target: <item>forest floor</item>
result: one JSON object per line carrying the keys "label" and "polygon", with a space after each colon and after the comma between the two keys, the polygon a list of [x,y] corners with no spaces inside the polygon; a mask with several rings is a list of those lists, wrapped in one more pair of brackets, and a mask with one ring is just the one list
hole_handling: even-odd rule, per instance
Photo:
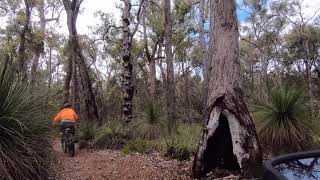
{"label": "forest floor", "polygon": [[121,151],[107,150],[89,150],[85,149],[76,151],[75,157],[69,157],[62,152],[61,145],[59,139],[55,139],[53,142],[53,151],[56,161],[54,164],[54,169],[56,176],[54,179],[67,180],[86,180],[113,179],[122,180],[137,179],[141,180],[148,179],[191,179],[190,176],[191,162],[187,161],[182,162],[175,160],[168,160],[161,156],[160,154],[156,153],[144,155],[145,154],[136,154],[124,155]]}

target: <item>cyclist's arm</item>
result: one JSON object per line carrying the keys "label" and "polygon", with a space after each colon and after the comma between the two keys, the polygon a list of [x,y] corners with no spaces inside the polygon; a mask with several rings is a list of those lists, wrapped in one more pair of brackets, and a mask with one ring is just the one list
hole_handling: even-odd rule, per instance
{"label": "cyclist's arm", "polygon": [[74,112],[74,117],[75,121],[78,121],[79,119],[79,117],[75,111]]}
{"label": "cyclist's arm", "polygon": [[60,113],[60,111],[55,117],[52,124],[55,125],[58,123],[59,123],[60,119],[61,121]]}

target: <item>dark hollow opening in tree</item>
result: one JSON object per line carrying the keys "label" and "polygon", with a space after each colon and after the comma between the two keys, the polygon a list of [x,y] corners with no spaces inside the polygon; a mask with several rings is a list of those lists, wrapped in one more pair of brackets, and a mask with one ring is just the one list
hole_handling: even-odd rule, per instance
{"label": "dark hollow opening in tree", "polygon": [[203,175],[204,175],[212,170],[216,168],[220,168],[235,171],[240,171],[240,167],[237,161],[237,159],[233,152],[233,150],[232,139],[228,122],[227,118],[222,114],[220,114],[219,119],[219,124],[216,130],[212,136],[208,139],[208,142],[206,150],[204,152],[204,157],[203,161],[204,167]]}

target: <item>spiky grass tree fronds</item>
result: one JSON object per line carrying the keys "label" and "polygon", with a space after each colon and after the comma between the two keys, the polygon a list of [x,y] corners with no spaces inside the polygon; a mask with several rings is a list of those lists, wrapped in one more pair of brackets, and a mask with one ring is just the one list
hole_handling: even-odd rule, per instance
{"label": "spiky grass tree fronds", "polygon": [[159,111],[160,111],[155,104],[151,103],[148,103],[145,108],[144,112],[142,113],[141,118],[138,119],[136,123],[134,123],[130,129],[130,132],[134,135],[132,136],[150,140],[157,139],[161,137],[165,134],[165,125],[163,121],[162,117]]}
{"label": "spiky grass tree fronds", "polygon": [[261,143],[267,147],[273,154],[279,154],[289,152],[299,151],[307,148],[311,146],[313,142],[313,137],[317,129],[316,123],[314,124],[309,115],[307,109],[307,104],[304,97],[303,91],[299,89],[280,88],[272,91],[268,102],[257,102],[254,106],[254,115],[258,121],[258,132],[260,136]]}
{"label": "spiky grass tree fronds", "polygon": [[34,96],[32,92],[32,88],[25,83],[14,77],[7,66],[0,65],[0,177],[4,177],[6,179],[46,179],[48,175],[48,160],[47,158],[49,153],[48,130],[47,121],[41,113],[40,108],[42,104],[42,99],[38,95]]}

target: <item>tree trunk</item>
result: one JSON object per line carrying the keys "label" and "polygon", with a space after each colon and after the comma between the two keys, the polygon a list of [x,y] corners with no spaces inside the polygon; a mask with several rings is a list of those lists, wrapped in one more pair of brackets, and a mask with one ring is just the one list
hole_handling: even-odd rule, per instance
{"label": "tree trunk", "polygon": [[130,20],[130,13],[131,5],[130,0],[124,0],[124,9],[122,18],[123,26],[123,52],[122,56],[123,64],[123,71],[122,75],[123,81],[123,92],[124,96],[123,111],[125,123],[127,123],[131,122],[132,118],[132,111],[133,101],[132,103],[134,93],[133,76],[133,69],[131,53],[131,35],[129,27],[130,23],[129,18]]}
{"label": "tree trunk", "polygon": [[186,120],[185,123],[191,123],[191,109],[190,104],[191,106],[190,99],[190,77],[189,68],[184,68],[184,62],[182,62],[183,75],[184,83],[184,95],[182,96],[186,97],[184,99]]}
{"label": "tree trunk", "polygon": [[312,66],[310,58],[310,52],[308,40],[305,40],[306,58],[305,62],[306,72],[307,92],[308,91],[309,102],[311,111],[311,117],[314,118],[314,113],[315,115],[314,108],[314,103],[313,105],[314,100],[313,93],[312,82],[312,78],[311,74],[312,70]]}
{"label": "tree trunk", "polygon": [[80,101],[79,94],[79,89],[78,76],[77,65],[78,64],[74,63],[73,64],[72,71],[73,69],[72,76],[73,76],[72,79],[72,95],[73,93],[72,99],[72,103],[74,108],[76,112],[80,112],[79,99]]}
{"label": "tree trunk", "polygon": [[[155,55],[157,48],[157,42],[154,46],[153,51],[154,52],[150,53],[148,45],[147,33],[146,28],[146,12],[144,12],[143,15],[142,23],[143,27],[144,38],[145,54],[148,62],[149,70],[148,76],[149,92],[151,99],[152,103],[156,98],[156,76],[155,59]],[[147,6],[148,4],[145,5]],[[146,8],[148,7],[144,7]]]}
{"label": "tree trunk", "polygon": [[37,76],[37,71],[40,58],[40,57],[44,50],[43,51],[44,45],[43,40],[44,40],[46,21],[45,16],[44,1],[42,0],[40,0],[38,4],[38,11],[40,19],[40,29],[41,35],[40,33],[41,38],[41,42],[36,42],[37,45],[35,51],[35,57],[33,60],[31,70],[31,84],[34,84],[36,80]]}
{"label": "tree trunk", "polygon": [[200,57],[202,61],[202,65],[203,83],[203,98],[204,106],[206,103],[207,95],[208,83],[208,79],[207,77],[208,69],[206,53],[205,36],[204,24],[205,22],[204,12],[205,0],[200,0],[199,9],[199,14],[200,12],[199,19],[199,33],[200,51]]}
{"label": "tree trunk", "polygon": [[211,42],[212,48],[209,49],[211,63],[214,64],[213,69],[210,73],[208,96],[206,111],[204,118],[204,130],[193,164],[193,175],[198,178],[204,176],[213,169],[217,167],[232,170],[241,170],[244,178],[252,178],[259,175],[262,162],[262,157],[255,127],[243,98],[243,94],[239,84],[240,80],[239,40],[239,36],[236,12],[236,4],[234,0],[217,0],[213,2],[213,13],[214,19],[212,20],[210,37],[215,37]]}
{"label": "tree trunk", "polygon": [[[91,119],[92,120],[99,120],[98,110],[95,99],[95,96],[93,92],[89,71],[84,58],[82,52],[79,42],[76,26],[76,23],[80,7],[82,0],[62,0],[67,14],[67,22],[69,33],[70,50],[71,56],[70,61],[75,61],[79,68],[79,73],[81,77],[82,81],[83,89],[83,95],[85,106],[85,119],[87,120]],[[68,70],[71,74],[67,74],[72,77],[72,64],[71,63],[71,67],[68,67]],[[69,82],[69,90],[70,88],[70,81]]]}
{"label": "tree trunk", "polygon": [[34,84],[36,80],[37,74],[37,69],[41,53],[41,51],[40,53],[37,49],[37,52],[35,54],[35,58],[33,60],[31,70],[31,84]]}
{"label": "tree trunk", "polygon": [[21,76],[23,80],[27,80],[27,65],[25,57],[26,36],[26,35],[29,29],[30,18],[31,14],[31,10],[30,1],[28,0],[24,0],[25,8],[25,20],[24,25],[19,35],[20,35],[20,43],[18,51],[19,59],[19,67],[18,72],[20,76]]}
{"label": "tree trunk", "polygon": [[170,0],[165,0],[164,6],[165,20],[165,26],[164,24],[165,30],[165,50],[167,66],[167,78],[166,95],[167,99],[168,127],[169,133],[173,133],[176,132],[177,128],[177,124],[175,114],[175,92],[174,71],[173,59],[172,46],[172,26],[171,7]]}
{"label": "tree trunk", "polygon": [[[52,79],[52,47],[49,47],[49,55],[48,64],[47,62],[49,77],[48,82],[48,86],[49,92],[51,91]],[[50,92],[49,94],[51,94]]]}
{"label": "tree trunk", "polygon": [[163,45],[159,44],[158,54],[157,57],[159,61],[158,60],[158,65],[160,69],[161,75],[163,82],[163,89],[166,89],[166,78],[167,80],[165,69],[162,64],[163,63],[163,59],[161,58],[162,54],[161,55],[162,50],[162,46]]}
{"label": "tree trunk", "polygon": [[67,61],[66,72],[64,84],[64,102],[69,102],[70,100],[70,84],[72,77],[73,60],[73,51],[71,50],[72,44],[70,39],[68,42],[68,49],[70,49],[69,53],[68,54]]}

